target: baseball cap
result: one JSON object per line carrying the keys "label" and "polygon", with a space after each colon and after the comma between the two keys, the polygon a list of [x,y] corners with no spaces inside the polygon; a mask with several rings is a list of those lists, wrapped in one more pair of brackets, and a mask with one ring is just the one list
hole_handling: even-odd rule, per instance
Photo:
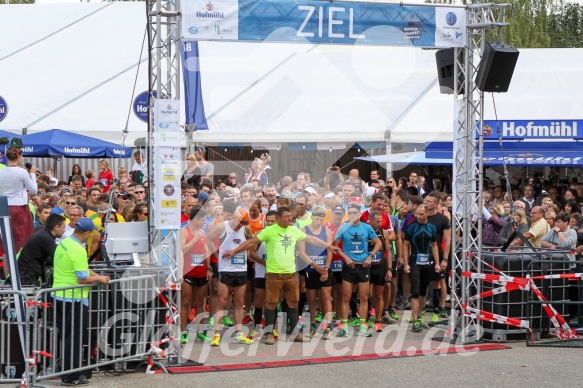
{"label": "baseball cap", "polygon": [[79,231],[89,231],[98,230],[97,226],[94,224],[92,220],[86,217],[84,217],[77,221],[75,225],[75,229]]}
{"label": "baseball cap", "polygon": [[203,202],[207,200],[209,198],[209,194],[207,192],[203,191],[201,191],[198,195],[198,200],[199,202]]}
{"label": "baseball cap", "polygon": [[309,186],[307,187],[302,191],[309,193],[310,194],[316,195],[317,192],[315,188],[310,186]]}
{"label": "baseball cap", "polygon": [[334,197],[335,194],[333,192],[330,192],[326,193],[323,197],[324,199],[328,199]]}
{"label": "baseball cap", "polygon": [[341,205],[335,205],[332,210],[333,213],[345,213],[345,210],[343,206]]}

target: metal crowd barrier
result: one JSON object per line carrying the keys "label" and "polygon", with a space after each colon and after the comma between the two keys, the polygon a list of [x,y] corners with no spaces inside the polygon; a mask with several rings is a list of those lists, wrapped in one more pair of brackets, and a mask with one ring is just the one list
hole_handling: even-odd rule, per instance
{"label": "metal crowd barrier", "polygon": [[[159,279],[152,274],[135,276],[133,271],[128,275],[121,270],[102,270],[99,274],[108,275],[112,278],[110,285],[95,284],[45,289],[40,290],[36,295],[35,300],[37,307],[34,312],[33,343],[36,349],[49,353],[52,357],[41,357],[32,374],[32,383],[65,375],[75,372],[83,372],[86,376],[94,369],[108,365],[121,366],[122,370],[126,368],[128,362],[144,363],[150,352],[151,344],[168,336],[168,326],[166,322],[168,311],[166,307],[160,300],[157,290]],[[81,327],[82,352],[73,354],[74,361],[69,365],[64,365],[63,356],[67,350],[66,339],[62,334],[68,330],[75,330],[71,322],[66,322],[56,314],[64,314],[59,308],[54,296],[63,297],[66,290],[74,290],[85,287],[90,288],[87,313],[82,314],[81,303],[69,303],[72,309],[69,314],[82,321],[75,322]],[[74,351],[74,344],[70,342],[70,350]]]}
{"label": "metal crowd barrier", "polygon": [[[550,319],[545,314],[543,327],[546,333],[552,332],[550,337],[545,338],[535,337],[533,341],[528,335],[526,340],[527,346],[552,347],[572,347],[579,348],[583,347],[583,334],[583,300],[581,292],[583,288],[583,282],[581,276],[574,279],[568,279],[554,278],[542,280],[542,293],[548,301],[540,301],[533,293],[529,293],[526,305],[527,319],[530,319],[533,309],[540,309],[546,304],[552,307],[564,320],[571,331],[565,330],[566,335],[558,336]],[[527,269],[529,275],[532,276],[537,272],[535,268],[542,268],[543,275],[557,275],[561,273],[574,274],[581,274],[583,265],[579,260],[575,262],[567,259],[562,261],[550,260],[537,260],[530,263]],[[556,272],[548,269],[553,265],[561,262],[568,270],[561,272]],[[576,294],[576,301],[569,298]],[[574,263],[576,268],[570,268]],[[572,287],[574,293],[569,292]]]}
{"label": "metal crowd barrier", "polygon": [[[28,364],[31,351],[31,327],[34,323],[31,319],[31,311],[29,307],[29,296],[25,293],[20,291],[6,290],[0,290],[0,383],[12,383],[16,382],[20,383],[23,378],[30,382],[30,369]],[[17,296],[21,297],[24,305],[24,315],[26,318],[25,322],[18,322],[15,306]],[[21,340],[21,331],[23,331],[25,338],[25,350],[23,355]]]}

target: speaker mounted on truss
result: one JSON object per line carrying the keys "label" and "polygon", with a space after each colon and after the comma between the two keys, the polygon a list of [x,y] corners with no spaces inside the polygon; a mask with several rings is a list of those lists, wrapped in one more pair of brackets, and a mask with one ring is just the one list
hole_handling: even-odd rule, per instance
{"label": "speaker mounted on truss", "polygon": [[520,52],[515,48],[499,42],[487,42],[478,69],[475,82],[478,89],[484,92],[507,92],[516,64]]}
{"label": "speaker mounted on truss", "polygon": [[[447,49],[443,49],[436,51],[436,60],[439,84],[441,94],[454,94],[454,75],[455,53],[455,48],[449,48]],[[460,72],[458,76],[458,84],[460,86],[459,94],[464,94],[464,78],[463,73]],[[463,52],[459,54],[463,56]]]}

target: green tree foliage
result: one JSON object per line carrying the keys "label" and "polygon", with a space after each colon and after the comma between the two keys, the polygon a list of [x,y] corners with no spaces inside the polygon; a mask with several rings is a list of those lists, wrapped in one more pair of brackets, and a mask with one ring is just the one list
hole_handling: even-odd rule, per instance
{"label": "green tree foliage", "polygon": [[[501,38],[505,43],[518,48],[583,48],[583,5],[566,0],[494,0],[495,3],[511,3],[510,7],[506,9],[506,21],[511,25],[500,30],[487,30],[486,40],[495,41]],[[428,3],[451,4],[460,4],[451,0],[427,0]]]}

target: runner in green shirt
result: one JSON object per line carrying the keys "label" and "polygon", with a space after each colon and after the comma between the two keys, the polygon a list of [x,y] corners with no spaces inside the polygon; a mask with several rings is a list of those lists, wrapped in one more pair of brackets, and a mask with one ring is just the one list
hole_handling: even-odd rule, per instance
{"label": "runner in green shirt", "polygon": [[[267,258],[266,263],[266,308],[265,312],[266,328],[273,327],[275,320],[275,310],[280,299],[281,290],[283,291],[287,302],[290,324],[293,333],[299,318],[298,308],[299,296],[299,287],[296,274],[295,253],[296,245],[308,242],[315,245],[330,249],[334,252],[338,251],[337,247],[331,246],[314,236],[309,236],[299,230],[293,223],[293,218],[289,207],[280,207],[277,211],[276,219],[277,223],[264,229],[256,236],[248,240],[235,249],[224,253],[222,258],[228,258],[240,252],[257,247],[261,242],[265,242]],[[311,266],[321,274],[327,273],[327,268],[319,266],[311,261],[305,263]],[[271,329],[268,329],[264,343],[269,344],[274,344],[274,339]],[[294,342],[303,342],[303,335],[299,333],[295,336]]]}

